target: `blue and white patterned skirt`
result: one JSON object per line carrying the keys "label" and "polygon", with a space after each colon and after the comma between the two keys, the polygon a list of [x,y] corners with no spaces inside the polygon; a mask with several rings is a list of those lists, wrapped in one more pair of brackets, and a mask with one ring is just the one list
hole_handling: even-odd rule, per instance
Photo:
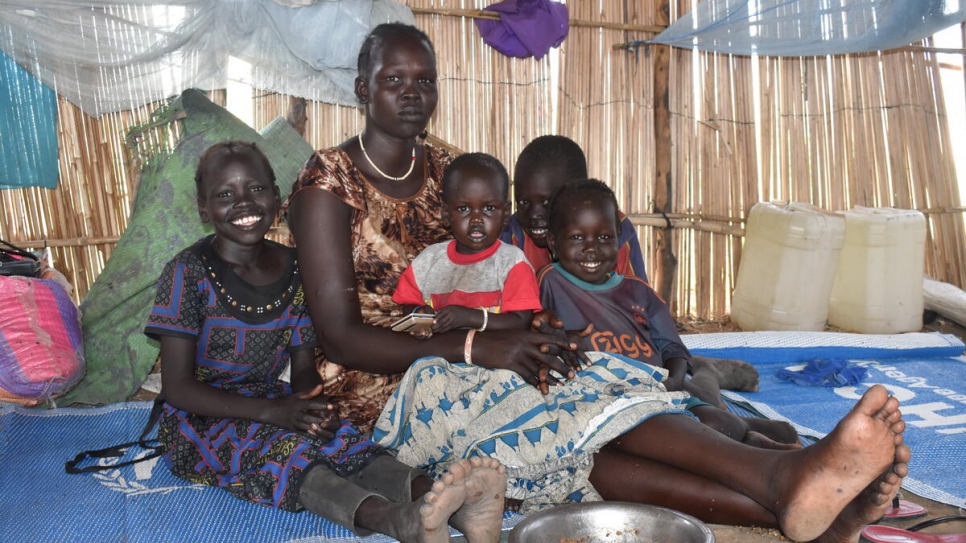
{"label": "blue and white patterned skirt", "polygon": [[507,467],[508,483],[507,497],[523,500],[523,514],[559,503],[601,500],[588,480],[593,463],[593,454],[606,444],[655,414],[684,413],[689,396],[684,392],[667,392],[662,383],[667,371],[628,358],[606,353],[587,353],[594,363],[562,386],[552,387],[548,395],[543,395],[514,372],[450,363],[441,358],[423,358],[409,369],[377,421],[373,437],[377,443],[397,453],[399,461],[424,468],[436,478],[455,460],[477,456],[496,457]]}

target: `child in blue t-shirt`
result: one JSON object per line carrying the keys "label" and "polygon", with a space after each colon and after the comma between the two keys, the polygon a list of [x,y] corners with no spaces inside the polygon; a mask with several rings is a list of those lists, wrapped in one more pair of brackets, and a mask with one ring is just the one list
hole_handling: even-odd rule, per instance
{"label": "child in blue t-shirt", "polygon": [[740,418],[714,404],[717,390],[711,393],[696,380],[687,379],[690,355],[677,333],[675,323],[666,305],[644,280],[635,276],[624,276],[614,271],[619,252],[618,243],[621,228],[615,196],[607,185],[598,180],[583,180],[563,186],[551,200],[547,238],[548,246],[555,254],[557,262],[543,269],[538,276],[542,305],[555,313],[566,330],[585,330],[590,323],[594,328],[582,338],[582,348],[594,351],[605,351],[633,358],[668,371],[664,384],[669,391],[684,390],[697,400],[709,397],[708,401],[693,401],[690,409],[702,422],[740,441],[770,448],[798,447],[798,437],[793,427],[784,422],[753,418]]}

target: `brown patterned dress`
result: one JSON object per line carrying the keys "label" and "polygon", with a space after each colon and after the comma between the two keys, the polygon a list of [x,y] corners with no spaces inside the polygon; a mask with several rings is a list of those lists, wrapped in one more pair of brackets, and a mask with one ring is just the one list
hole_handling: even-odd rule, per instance
{"label": "brown patterned dress", "polygon": [[[450,238],[451,234],[443,219],[441,195],[443,169],[454,159],[445,151],[426,144],[426,169],[423,186],[414,196],[406,199],[395,199],[373,188],[341,148],[331,148],[316,152],[300,173],[293,187],[292,196],[298,191],[316,188],[329,191],[353,209],[351,228],[355,272],[363,320],[368,324],[387,327],[402,314],[402,309],[392,301],[391,297],[400,276],[412,260],[427,246]],[[350,420],[366,433],[371,433],[372,427],[403,374],[375,374],[349,369],[328,360],[322,354],[317,361],[325,386],[325,392],[339,408],[341,417]]]}

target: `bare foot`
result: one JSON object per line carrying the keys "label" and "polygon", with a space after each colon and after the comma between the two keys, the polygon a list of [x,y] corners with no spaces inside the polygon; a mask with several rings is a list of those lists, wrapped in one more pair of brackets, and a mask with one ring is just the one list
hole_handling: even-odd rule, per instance
{"label": "bare foot", "polygon": [[799,451],[791,451],[785,474],[790,479],[785,497],[779,499],[777,517],[782,530],[787,537],[800,541],[813,540],[826,532],[847,506],[891,465],[897,454],[896,449],[901,442],[904,426],[899,409],[899,403],[882,385],[873,385],[827,437],[814,444]]}
{"label": "bare foot", "polygon": [[790,423],[783,421],[774,420],[751,417],[743,417],[748,425],[749,429],[762,434],[779,443],[786,444],[800,444],[800,439],[798,433]]}
{"label": "bare foot", "polygon": [[696,371],[701,367],[706,367],[717,374],[720,388],[738,391],[753,392],[757,391],[759,386],[759,372],[750,364],[741,360],[711,358],[700,356],[692,356],[692,363]]}
{"label": "bare foot", "polygon": [[474,457],[468,460],[470,470],[465,483],[465,500],[463,506],[456,511],[452,518],[452,524],[464,534],[470,543],[495,543],[500,540],[506,483],[505,467],[496,459],[487,457]]}
{"label": "bare foot", "polygon": [[815,540],[816,543],[851,543],[857,540],[860,530],[866,525],[877,521],[891,508],[892,500],[899,490],[903,479],[908,473],[908,462],[911,457],[911,450],[904,444],[900,444],[896,449],[896,453],[893,465],[850,502],[825,533]]}
{"label": "bare foot", "polygon": [[406,509],[415,509],[409,513],[409,523],[403,526],[398,534],[390,534],[402,541],[424,543],[444,543],[450,541],[448,522],[453,514],[465,503],[467,478],[471,471],[469,461],[461,460],[452,465],[442,477],[434,482],[430,490],[421,499],[406,505]]}
{"label": "bare foot", "polygon": [[522,506],[523,501],[518,499],[506,498],[505,503],[505,507],[506,511],[513,512],[519,512]]}

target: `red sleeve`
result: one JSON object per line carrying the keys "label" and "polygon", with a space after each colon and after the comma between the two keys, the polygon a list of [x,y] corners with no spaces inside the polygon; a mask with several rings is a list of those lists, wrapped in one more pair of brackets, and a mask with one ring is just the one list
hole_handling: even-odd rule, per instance
{"label": "red sleeve", "polygon": [[529,310],[538,311],[542,309],[539,298],[539,290],[535,274],[529,263],[521,261],[511,269],[504,284],[501,303],[501,312],[520,311]]}
{"label": "red sleeve", "polygon": [[416,283],[415,276],[410,265],[400,277],[396,288],[391,299],[399,305],[423,305],[427,303],[424,299],[422,294]]}

